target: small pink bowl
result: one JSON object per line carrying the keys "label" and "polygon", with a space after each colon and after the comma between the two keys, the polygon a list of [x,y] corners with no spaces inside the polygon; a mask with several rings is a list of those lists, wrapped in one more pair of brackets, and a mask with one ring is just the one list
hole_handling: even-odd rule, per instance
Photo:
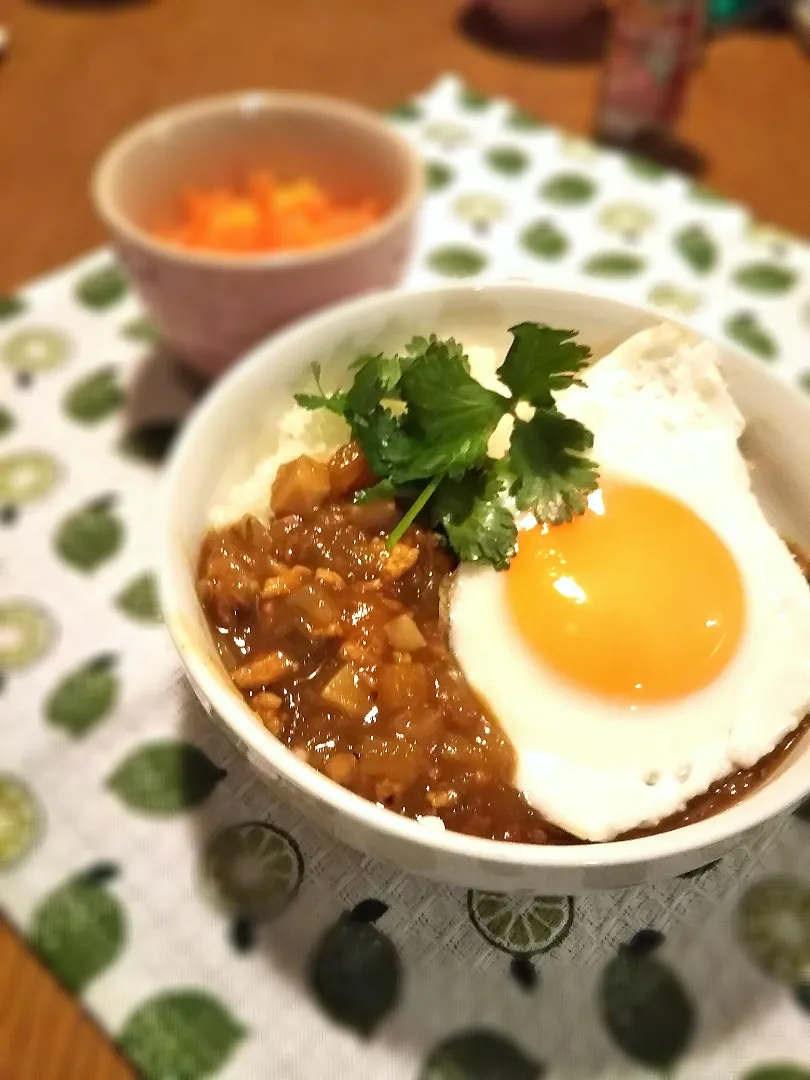
{"label": "small pink bowl", "polygon": [[[393,286],[399,281],[412,247],[416,215],[422,190],[422,166],[416,151],[383,120],[367,110],[330,98],[286,93],[251,92],[202,100],[159,114],[125,133],[105,152],[92,177],[92,193],[97,209],[109,228],[122,263],[169,347],[206,376],[216,375],[244,351],[272,331],[306,313],[352,295]],[[339,198],[351,201],[373,196],[385,210],[377,224],[345,241],[310,250],[250,255],[230,255],[178,248],[154,238],[148,225],[166,212],[186,187],[232,182],[252,168],[267,168],[284,177],[311,176]]]}

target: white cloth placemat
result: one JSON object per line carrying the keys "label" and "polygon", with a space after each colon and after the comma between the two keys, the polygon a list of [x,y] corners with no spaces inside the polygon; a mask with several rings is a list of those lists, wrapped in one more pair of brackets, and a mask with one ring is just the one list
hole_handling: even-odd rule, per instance
{"label": "white cloth placemat", "polygon": [[[315,1077],[336,1080],[518,1080],[672,1075],[685,1080],[810,1080],[810,825],[796,816],[766,829],[745,847],[689,880],[583,898],[501,900],[429,883],[368,859],[328,838],[264,788],[195,704],[153,605],[152,532],[160,457],[192,392],[155,349],[150,328],[107,253],[102,251],[0,302],[0,877],[0,907],[149,1080]],[[751,349],[787,380],[810,389],[810,248],[677,176],[543,127],[504,102],[485,99],[449,77],[391,116],[425,156],[431,188],[410,281],[427,283],[448,276],[520,276],[556,284],[588,280],[616,297],[657,306]],[[245,889],[265,890],[275,918],[252,922],[239,905]]]}

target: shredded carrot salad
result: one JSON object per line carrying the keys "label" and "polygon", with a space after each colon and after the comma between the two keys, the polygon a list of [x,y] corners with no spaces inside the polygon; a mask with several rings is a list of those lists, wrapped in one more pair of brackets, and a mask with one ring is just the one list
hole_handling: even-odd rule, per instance
{"label": "shredded carrot salad", "polygon": [[217,187],[189,189],[182,194],[175,215],[156,224],[150,231],[155,237],[178,246],[229,253],[257,253],[311,248],[330,244],[358,234],[379,219],[381,211],[377,202],[369,197],[353,204],[339,202],[317,182],[308,177],[280,183],[268,170],[257,170],[248,174],[244,183],[237,188]]}

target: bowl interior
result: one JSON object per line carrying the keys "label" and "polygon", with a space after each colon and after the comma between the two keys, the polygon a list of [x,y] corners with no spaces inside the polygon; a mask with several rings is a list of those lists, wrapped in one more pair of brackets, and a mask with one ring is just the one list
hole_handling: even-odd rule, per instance
{"label": "bowl interior", "polygon": [[[260,347],[219,385],[191,422],[175,454],[166,487],[161,582],[166,619],[192,676],[237,734],[258,753],[338,808],[392,832],[426,829],[361,802],[293,758],[256,723],[222,670],[194,593],[194,569],[199,539],[209,523],[209,512],[276,447],[276,426],[313,360],[321,361],[327,374],[341,373],[360,351],[376,352],[401,345],[415,334],[453,335],[467,346],[493,346],[506,352],[508,327],[525,319],[574,328],[598,359],[631,334],[662,321],[653,313],[596,296],[524,286],[452,287],[418,294],[396,293],[352,302],[300,325]],[[810,410],[804,400],[769,374],[762,364],[723,347],[724,372],[748,423],[745,442],[757,489],[768,515],[785,536],[810,547],[810,491],[804,467],[810,458]],[[679,830],[644,839],[574,848],[528,847],[433,832],[424,842],[448,850],[478,852],[513,863],[573,865],[580,861],[621,864],[716,843],[745,830],[796,803],[810,788],[810,740],[805,739],[766,786],[717,816]]]}
{"label": "bowl interior", "polygon": [[101,162],[95,181],[96,192],[106,212],[141,230],[173,210],[181,193],[190,187],[239,184],[251,169],[267,169],[281,180],[311,177],[341,200],[352,201],[373,197],[385,213],[394,208],[406,197],[414,185],[414,167],[408,146],[377,117],[363,109],[329,99],[299,95],[251,93],[194,103],[162,114],[139,125],[115,144]]}

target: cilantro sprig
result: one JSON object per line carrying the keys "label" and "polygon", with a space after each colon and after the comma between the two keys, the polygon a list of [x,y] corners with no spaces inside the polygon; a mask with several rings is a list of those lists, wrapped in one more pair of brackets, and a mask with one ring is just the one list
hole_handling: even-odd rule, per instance
{"label": "cilantro sprig", "polygon": [[[556,406],[554,394],[581,381],[581,373],[589,361],[590,350],[575,341],[575,332],[527,322],[511,327],[512,343],[497,373],[509,394],[493,392],[473,378],[462,346],[453,339],[414,338],[400,355],[362,355],[353,365],[353,381],[348,390],[329,394],[322,389],[320,365],[312,365],[317,393],[296,394],[297,403],[307,409],[326,409],[345,418],[379,482],[357,495],[357,502],[394,497],[410,507],[388,540],[389,550],[423,511],[432,525],[443,529],[449,545],[462,561],[483,562],[504,570],[514,552],[516,541],[515,511],[531,511],[538,520],[559,523],[585,511],[587,495],[598,485],[597,466],[586,456],[594,441],[590,432],[579,422],[564,415]],[[487,455],[488,442],[499,423],[508,414],[514,419],[508,454],[499,460]]]}

